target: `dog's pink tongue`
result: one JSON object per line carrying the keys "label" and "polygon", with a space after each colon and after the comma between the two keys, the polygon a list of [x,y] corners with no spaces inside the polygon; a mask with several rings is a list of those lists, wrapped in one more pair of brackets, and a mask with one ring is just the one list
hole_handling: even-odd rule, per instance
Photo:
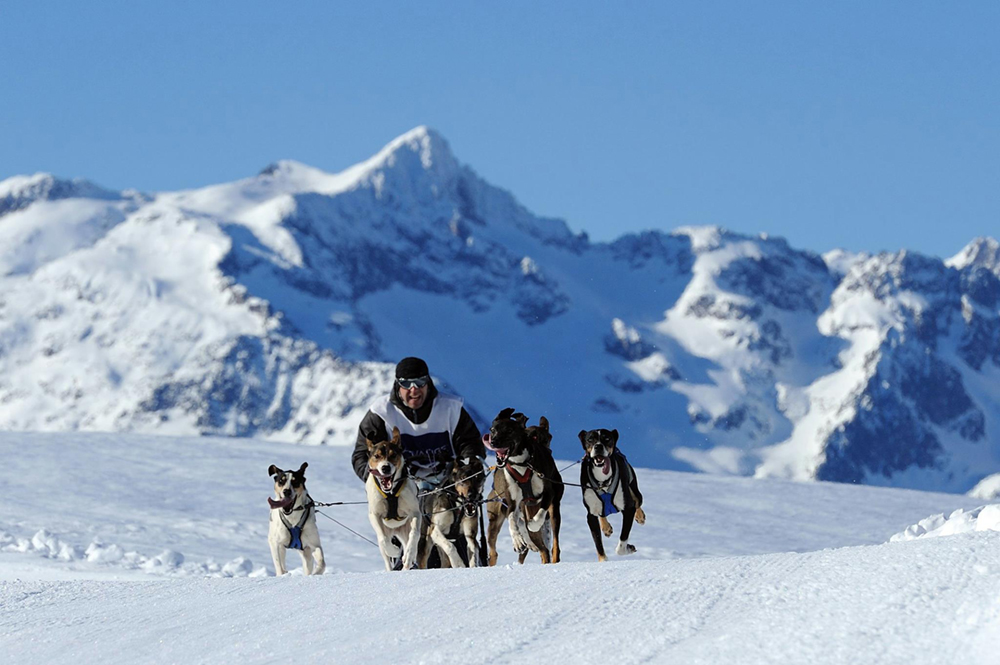
{"label": "dog's pink tongue", "polygon": [[275,500],[268,496],[268,502],[271,509],[285,509],[291,506],[294,502],[294,497],[290,496],[278,501]]}
{"label": "dog's pink tongue", "polygon": [[611,470],[610,467],[611,466],[610,462],[610,458],[604,458],[603,467],[602,467],[604,475],[609,475]]}

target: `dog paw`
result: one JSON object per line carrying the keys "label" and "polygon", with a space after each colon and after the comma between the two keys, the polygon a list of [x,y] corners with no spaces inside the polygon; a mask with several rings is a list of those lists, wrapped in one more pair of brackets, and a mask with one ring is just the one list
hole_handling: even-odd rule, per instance
{"label": "dog paw", "polygon": [[632,545],[626,541],[620,541],[616,547],[616,554],[621,555],[629,555],[634,553],[637,551],[634,545]]}
{"label": "dog paw", "polygon": [[605,517],[601,517],[600,522],[601,530],[605,537],[610,537],[613,533],[613,528],[611,524]]}
{"label": "dog paw", "polygon": [[635,520],[639,525],[645,524],[646,518],[645,514],[641,507],[636,507]]}
{"label": "dog paw", "polygon": [[607,560],[607,556],[603,554],[599,554],[599,556],[598,558],[599,562],[606,562]]}

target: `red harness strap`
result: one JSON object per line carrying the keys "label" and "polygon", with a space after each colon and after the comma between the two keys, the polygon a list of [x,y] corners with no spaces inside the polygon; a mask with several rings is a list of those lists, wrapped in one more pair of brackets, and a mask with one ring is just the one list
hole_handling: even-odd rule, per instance
{"label": "red harness strap", "polygon": [[533,504],[538,502],[539,498],[532,495],[531,484],[532,470],[531,466],[527,466],[523,474],[517,472],[509,463],[505,468],[520,487],[524,501],[529,504]]}

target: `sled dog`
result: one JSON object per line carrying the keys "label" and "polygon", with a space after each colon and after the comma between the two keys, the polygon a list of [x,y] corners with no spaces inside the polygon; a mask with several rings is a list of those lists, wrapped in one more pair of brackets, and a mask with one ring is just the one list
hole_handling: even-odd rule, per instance
{"label": "sled dog", "polygon": [[374,442],[367,440],[369,454],[368,463],[369,475],[366,482],[366,489],[370,520],[387,570],[415,568],[422,517],[415,481],[406,472],[399,432],[394,426],[390,441]]}
{"label": "sled dog", "polygon": [[529,549],[539,552],[542,563],[556,563],[560,561],[559,533],[561,522],[560,504],[565,489],[550,449],[551,436],[547,419],[543,415],[537,426],[527,427],[528,417],[509,408],[500,412],[492,424],[489,433],[484,436],[484,444],[497,455],[497,468],[488,506],[489,525],[488,530],[489,564],[495,566],[497,559],[496,539],[504,521],[509,518],[509,528],[515,551],[519,553],[519,563],[523,563]]}
{"label": "sled dog", "polygon": [[316,523],[314,503],[306,490],[304,472],[308,465],[304,462],[297,471],[285,471],[274,465],[269,466],[268,474],[273,477],[275,499],[268,498],[270,509],[268,540],[276,575],[286,574],[286,554],[288,549],[298,549],[301,555],[304,575],[321,575],[325,570],[325,561]]}
{"label": "sled dog", "polygon": [[[458,538],[464,538],[469,567],[478,567],[479,549],[477,542],[479,513],[485,479],[483,466],[478,458],[454,460],[451,472],[443,484],[447,489],[435,493],[425,502],[429,519],[428,538],[441,552],[441,566],[458,568],[466,566],[454,542]],[[427,546],[420,567],[426,568],[431,548]]]}
{"label": "sled dog", "polygon": [[599,561],[607,561],[601,535],[612,536],[613,530],[606,516],[621,511],[623,518],[620,539],[615,551],[619,556],[635,553],[636,548],[628,542],[633,521],[644,524],[645,516],[642,506],[643,499],[638,487],[635,471],[625,457],[617,448],[619,434],[617,430],[596,429],[588,431],[582,430],[578,435],[586,454],[581,466],[580,483],[582,487],[583,502],[588,512],[587,520],[597,551]]}

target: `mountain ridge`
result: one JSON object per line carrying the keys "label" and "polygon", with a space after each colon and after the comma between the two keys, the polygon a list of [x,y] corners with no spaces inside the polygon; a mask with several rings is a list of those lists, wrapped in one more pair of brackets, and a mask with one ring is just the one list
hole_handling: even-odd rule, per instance
{"label": "mountain ridge", "polygon": [[[455,158],[443,136],[422,125],[390,142],[370,159],[335,174],[284,159],[245,179],[182,192],[110,193],[90,185],[54,197],[36,182],[34,200],[0,211],[0,276],[6,293],[0,315],[0,425],[10,429],[88,429],[237,435],[316,443],[348,443],[367,403],[390,386],[393,360],[404,355],[425,355],[439,380],[463,396],[481,424],[510,404],[553,422],[559,454],[575,451],[573,431],[617,425],[630,455],[646,466],[740,474],[887,484],[964,491],[1000,467],[1000,452],[989,438],[1000,424],[1000,397],[991,384],[1000,363],[1000,283],[996,240],[977,238],[948,261],[904,251],[872,255],[796,250],[784,238],[742,235],[715,226],[635,233],[597,244],[559,219],[534,217],[511,193],[489,184]],[[1,194],[31,179],[0,181]]]}

